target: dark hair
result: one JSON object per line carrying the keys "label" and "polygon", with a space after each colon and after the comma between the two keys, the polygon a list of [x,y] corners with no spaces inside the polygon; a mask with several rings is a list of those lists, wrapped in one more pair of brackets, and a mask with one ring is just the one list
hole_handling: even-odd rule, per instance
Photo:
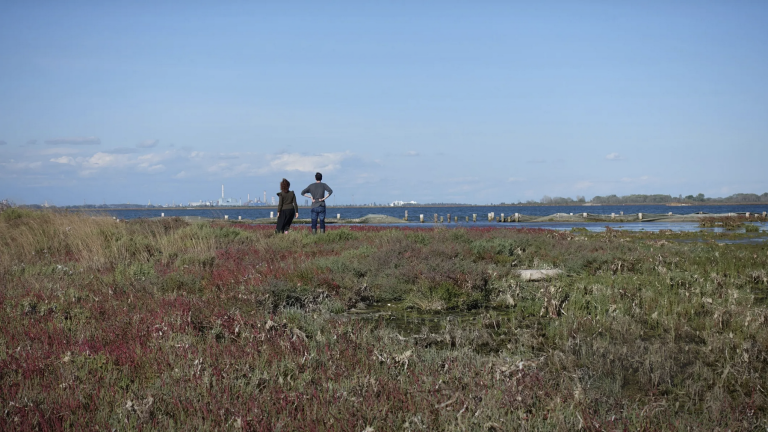
{"label": "dark hair", "polygon": [[319,172],[318,171],[315,175],[316,182],[317,181],[321,181],[322,179],[322,174]]}
{"label": "dark hair", "polygon": [[290,187],[290,183],[287,179],[283,178],[280,184],[280,188],[283,193],[287,193],[288,192]]}

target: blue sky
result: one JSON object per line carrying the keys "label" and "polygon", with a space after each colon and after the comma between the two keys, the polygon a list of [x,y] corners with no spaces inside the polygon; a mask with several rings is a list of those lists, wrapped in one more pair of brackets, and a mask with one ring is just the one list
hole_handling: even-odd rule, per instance
{"label": "blue sky", "polygon": [[0,197],[23,203],[166,203],[218,198],[223,183],[228,197],[273,196],[284,176],[300,191],[319,169],[334,189],[337,203],[394,201],[490,203],[538,200],[543,197],[643,193],[726,195],[737,192],[768,192],[768,79],[768,3],[756,1],[572,2],[169,2],[3,2],[0,15]]}

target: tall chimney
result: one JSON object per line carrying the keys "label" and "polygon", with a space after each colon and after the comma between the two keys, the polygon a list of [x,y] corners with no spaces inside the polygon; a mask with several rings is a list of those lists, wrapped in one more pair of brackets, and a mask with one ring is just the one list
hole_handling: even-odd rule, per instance
{"label": "tall chimney", "polygon": [[224,198],[224,186],[222,183],[222,195],[221,197],[223,201]]}

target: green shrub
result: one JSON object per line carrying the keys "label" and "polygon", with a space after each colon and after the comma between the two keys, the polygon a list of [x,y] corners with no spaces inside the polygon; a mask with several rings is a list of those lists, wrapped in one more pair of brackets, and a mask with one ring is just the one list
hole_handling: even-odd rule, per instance
{"label": "green shrub", "polygon": [[180,273],[172,273],[163,278],[160,284],[159,289],[160,292],[168,294],[183,292],[189,294],[201,294],[203,291],[203,287],[201,279],[195,275]]}
{"label": "green shrub", "polygon": [[316,241],[324,243],[343,242],[359,239],[359,233],[354,232],[347,228],[338,229],[329,231],[324,235],[322,235],[315,237]]}
{"label": "green shrub", "polygon": [[157,244],[148,237],[136,235],[138,236],[129,236],[123,237],[114,242],[114,251],[115,255],[113,258],[118,262],[127,262],[135,260],[148,261],[157,254],[158,250]]}
{"label": "green shrub", "polygon": [[295,285],[285,281],[272,279],[256,289],[265,291],[268,296],[268,304],[272,310],[276,310],[286,308],[295,308],[300,309],[306,306],[312,301],[313,295],[312,289],[305,285]]}
{"label": "green shrub", "polygon": [[491,239],[485,239],[472,242],[470,246],[471,251],[478,257],[483,257],[490,254],[491,255],[513,256],[518,248],[519,249],[524,252],[526,246],[525,242],[512,240],[512,239],[495,238]]}
{"label": "green shrub", "polygon": [[216,255],[207,255],[203,256],[193,255],[182,255],[177,259],[175,263],[176,267],[180,268],[187,267],[196,267],[200,268],[204,270],[209,270],[213,268],[216,261]]}
{"label": "green shrub", "polygon": [[425,246],[429,245],[430,241],[430,236],[424,233],[418,232],[408,236],[409,239],[416,244],[421,246]]}
{"label": "green shrub", "polygon": [[121,264],[116,267],[114,272],[115,280],[119,282],[142,281],[150,279],[156,276],[153,265],[149,263],[137,262],[129,265]]}
{"label": "green shrub", "polygon": [[238,238],[245,233],[244,231],[239,229],[227,227],[222,227],[214,230],[215,237],[222,240],[233,240]]}
{"label": "green shrub", "polygon": [[30,210],[26,209],[14,208],[9,208],[0,212],[0,220],[7,222],[24,218],[33,217],[37,216],[40,213]]}

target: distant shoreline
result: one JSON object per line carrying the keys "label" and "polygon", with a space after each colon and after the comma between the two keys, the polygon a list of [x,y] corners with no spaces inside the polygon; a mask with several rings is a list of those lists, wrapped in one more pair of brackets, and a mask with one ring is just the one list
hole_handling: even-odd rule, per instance
{"label": "distant shoreline", "polygon": [[[506,204],[484,204],[480,205],[464,204],[431,204],[419,205],[397,206],[380,205],[374,206],[366,206],[362,205],[358,206],[327,206],[328,209],[334,208],[338,209],[353,208],[357,209],[364,208],[425,208],[448,207],[560,207],[569,206],[598,207],[621,206],[658,206],[681,207],[695,206],[700,207],[709,206],[746,205],[764,205],[768,204],[764,202],[751,202],[743,203],[720,202],[716,203],[700,203],[680,205],[675,203],[633,203],[611,204]],[[206,210],[259,209],[276,210],[277,206],[197,206],[195,207],[155,207],[151,208],[141,207],[97,208],[67,207],[50,207],[51,209],[81,211],[108,211],[115,210],[146,211],[169,210]],[[299,205],[299,209],[309,209],[309,206],[303,206]]]}

